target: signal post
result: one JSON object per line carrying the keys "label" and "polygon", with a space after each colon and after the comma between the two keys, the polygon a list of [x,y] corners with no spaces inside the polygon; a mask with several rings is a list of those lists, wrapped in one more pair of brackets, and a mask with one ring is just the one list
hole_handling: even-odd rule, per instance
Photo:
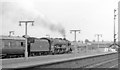
{"label": "signal post", "polygon": [[118,44],[120,47],[120,0],[118,3]]}

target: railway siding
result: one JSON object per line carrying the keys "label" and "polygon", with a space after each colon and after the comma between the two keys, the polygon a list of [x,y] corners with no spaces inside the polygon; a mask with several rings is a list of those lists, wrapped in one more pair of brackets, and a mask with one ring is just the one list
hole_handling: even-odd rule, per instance
{"label": "railway siding", "polygon": [[89,53],[81,54],[68,54],[60,55],[56,55],[52,56],[54,55],[43,56],[35,57],[31,57],[27,59],[22,58],[12,59],[3,59],[2,62],[2,66],[3,70],[5,68],[79,68],[83,67],[82,68],[87,66],[93,64],[103,61],[105,61],[109,59],[117,58],[117,56],[118,58],[117,53],[113,52],[115,53],[111,52],[105,52],[107,53],[103,52],[105,53],[101,52],[103,53],[96,53],[92,54],[94,53],[88,54]]}

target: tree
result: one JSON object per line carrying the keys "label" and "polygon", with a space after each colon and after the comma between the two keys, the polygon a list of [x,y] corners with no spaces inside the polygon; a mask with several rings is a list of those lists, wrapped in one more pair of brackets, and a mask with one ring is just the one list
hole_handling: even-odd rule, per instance
{"label": "tree", "polygon": [[87,39],[85,39],[85,43],[91,42]]}

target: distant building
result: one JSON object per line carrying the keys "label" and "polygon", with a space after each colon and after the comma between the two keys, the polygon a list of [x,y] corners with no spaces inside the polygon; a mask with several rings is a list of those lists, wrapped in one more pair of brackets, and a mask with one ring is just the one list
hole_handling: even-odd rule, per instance
{"label": "distant building", "polygon": [[10,39],[14,40],[12,39],[17,40],[25,40],[25,38],[24,37],[16,36],[10,36],[0,35],[0,40],[6,40],[7,39],[12,40]]}

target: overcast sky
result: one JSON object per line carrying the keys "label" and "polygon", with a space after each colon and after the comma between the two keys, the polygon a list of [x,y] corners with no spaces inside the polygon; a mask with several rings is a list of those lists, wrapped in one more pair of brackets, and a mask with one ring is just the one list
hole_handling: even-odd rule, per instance
{"label": "overcast sky", "polygon": [[[100,39],[100,40],[111,41],[113,40],[113,23],[114,9],[117,9],[117,4],[119,0],[9,0],[11,1],[6,0],[2,0],[0,3],[0,8],[2,8],[2,11],[0,11],[0,20],[2,24],[0,27],[2,27],[2,32],[1,30],[0,35],[8,35],[9,33],[9,31],[15,31],[15,36],[21,36],[25,34],[24,25],[23,23],[21,27],[19,25],[19,21],[22,20],[34,20],[34,26],[31,26],[31,24],[28,25],[28,34],[29,36],[38,37],[45,37],[46,35],[46,34],[51,36],[49,37],[63,37],[63,34],[65,34],[67,39],[72,40],[70,41],[74,40],[74,33],[70,33],[70,30],[77,29],[77,30],[81,30],[80,33],[77,33],[77,40],[82,40],[84,41],[86,39],[93,40],[97,40],[97,37],[95,37],[95,34],[102,34],[102,36]],[[116,25],[117,25],[117,20],[117,17],[116,20]],[[117,26],[116,27],[117,32],[118,30]],[[116,13],[117,15],[117,12]]]}

